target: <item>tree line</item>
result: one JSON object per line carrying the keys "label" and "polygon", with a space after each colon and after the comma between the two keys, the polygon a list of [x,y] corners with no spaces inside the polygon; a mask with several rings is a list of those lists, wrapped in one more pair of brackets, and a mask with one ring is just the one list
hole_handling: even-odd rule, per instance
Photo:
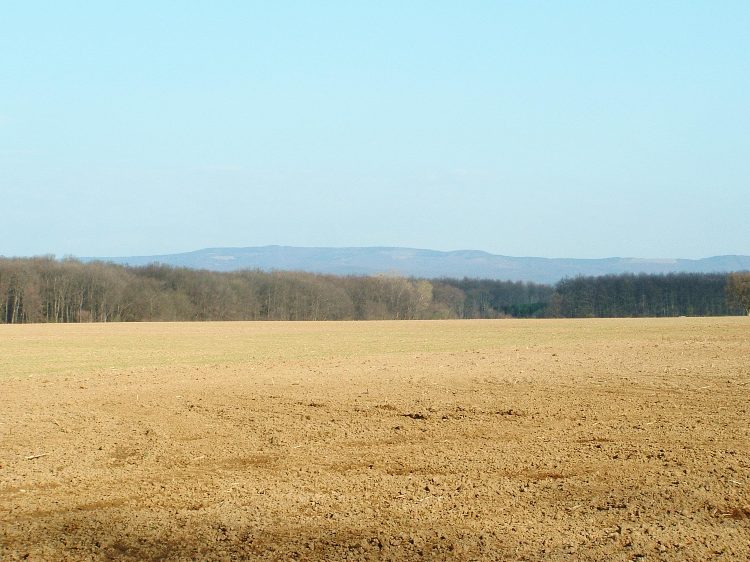
{"label": "tree line", "polygon": [[84,263],[74,259],[57,260],[52,257],[0,258],[0,323],[55,322],[265,320],[338,320],[568,317],[714,315],[747,314],[750,307],[750,274],[728,274],[615,275],[566,279],[553,286],[537,283],[468,279],[414,279],[395,276],[335,276],[302,272],[246,270],[234,272],[215,272],[153,264],[139,268],[100,262]]}
{"label": "tree line", "polygon": [[746,313],[735,300],[729,289],[729,280],[736,274],[714,273],[673,273],[664,275],[643,274],[637,275],[609,275],[597,277],[581,277],[562,280],[556,286],[555,294],[548,305],[547,311],[551,316],[570,317],[662,317],[685,316],[717,316],[736,315]]}

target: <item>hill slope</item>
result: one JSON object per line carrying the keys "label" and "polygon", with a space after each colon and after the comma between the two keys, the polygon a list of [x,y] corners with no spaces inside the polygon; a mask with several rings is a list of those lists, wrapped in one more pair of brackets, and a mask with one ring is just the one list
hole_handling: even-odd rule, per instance
{"label": "hill slope", "polygon": [[554,283],[565,277],[627,273],[720,272],[750,270],[750,256],[719,256],[696,260],[620,258],[590,259],[511,257],[470,250],[452,251],[448,252],[407,248],[384,247],[348,248],[313,248],[282,246],[264,246],[240,248],[211,248],[191,252],[167,255],[102,258],[84,258],[87,262],[96,259],[137,266],[156,262],[174,266],[219,271],[231,271],[243,269],[280,270],[294,270],[341,275],[389,273],[426,278],[450,277],[461,278],[465,277]]}

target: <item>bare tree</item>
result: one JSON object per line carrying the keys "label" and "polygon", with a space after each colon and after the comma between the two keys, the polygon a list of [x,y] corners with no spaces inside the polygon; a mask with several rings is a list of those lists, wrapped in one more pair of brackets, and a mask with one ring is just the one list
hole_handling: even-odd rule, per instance
{"label": "bare tree", "polygon": [[726,288],[728,301],[731,306],[735,306],[742,309],[746,314],[750,315],[750,272],[737,272],[729,275],[727,281],[727,286]]}

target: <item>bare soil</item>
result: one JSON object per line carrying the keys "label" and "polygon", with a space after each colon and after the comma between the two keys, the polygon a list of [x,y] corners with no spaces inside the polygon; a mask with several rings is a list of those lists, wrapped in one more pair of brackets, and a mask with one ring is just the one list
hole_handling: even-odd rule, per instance
{"label": "bare soil", "polygon": [[0,559],[5,560],[344,560],[607,560],[750,560],[750,318],[676,319],[657,320],[471,321],[331,323],[224,323],[0,326]]}

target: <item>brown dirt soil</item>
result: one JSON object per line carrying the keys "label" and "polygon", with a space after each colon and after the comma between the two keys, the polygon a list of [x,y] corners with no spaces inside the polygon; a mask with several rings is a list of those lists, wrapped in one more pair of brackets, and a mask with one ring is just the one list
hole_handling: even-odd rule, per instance
{"label": "brown dirt soil", "polygon": [[750,318],[679,319],[656,320],[474,321],[330,323],[222,323],[0,326],[0,560],[239,560],[243,559],[514,560],[710,560],[750,560]]}

